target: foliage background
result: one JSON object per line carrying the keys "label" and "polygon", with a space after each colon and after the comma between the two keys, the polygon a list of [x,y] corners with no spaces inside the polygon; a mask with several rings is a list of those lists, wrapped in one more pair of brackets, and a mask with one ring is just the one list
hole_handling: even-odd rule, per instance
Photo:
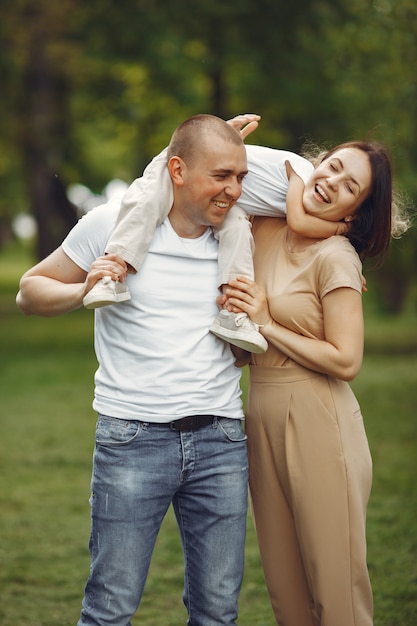
{"label": "foliage background", "polygon": [[[386,142],[392,153],[397,184],[412,205],[417,197],[417,146],[416,142],[417,96],[417,5],[414,0],[299,0],[296,4],[283,0],[183,0],[124,0],[123,5],[113,0],[61,0],[0,0],[0,68],[2,79],[0,117],[0,246],[12,236],[11,223],[15,214],[32,212],[39,227],[33,255],[41,259],[57,246],[78,216],[67,196],[68,185],[79,183],[99,194],[108,181],[115,178],[130,182],[168,141],[174,127],[189,115],[206,111],[228,119],[239,112],[255,111],[263,116],[261,127],[249,141],[299,152],[306,139],[325,146],[356,138],[374,138]],[[416,276],[417,254],[416,233],[394,244],[386,269],[375,275],[381,307],[393,311],[402,310]]]}
{"label": "foliage background", "polygon": [[[94,416],[88,408],[92,393],[91,376],[95,366],[91,345],[91,318],[84,310],[58,320],[22,319],[13,302],[20,273],[55,248],[79,215],[67,196],[68,185],[82,184],[99,194],[110,180],[117,178],[130,182],[168,141],[174,127],[190,114],[209,112],[225,118],[250,110],[262,114],[262,124],[250,142],[299,151],[306,140],[325,146],[356,138],[374,138],[384,141],[392,152],[396,182],[411,207],[417,200],[417,118],[417,5],[415,0],[221,0],[88,0],[0,0],[0,63],[1,81],[0,116],[0,392],[3,406],[0,423],[0,622],[6,626],[49,626],[75,623],[88,564],[88,489]],[[369,513],[369,562],[375,593],[377,626],[412,626],[417,623],[416,522],[416,308],[417,236],[414,228],[402,241],[394,242],[387,264],[375,273],[367,269],[369,314],[365,366],[354,385],[364,410],[375,466],[374,488]],[[182,571],[179,549],[168,521],[139,621],[152,626],[185,621],[179,601]],[[248,523],[247,576],[242,597],[242,624],[272,625],[253,530]],[[16,245],[12,222],[21,213],[32,213],[38,225],[38,235],[31,243],[30,258]],[[155,607],[173,620],[155,617]],[[20,257],[9,262],[10,249]]]}

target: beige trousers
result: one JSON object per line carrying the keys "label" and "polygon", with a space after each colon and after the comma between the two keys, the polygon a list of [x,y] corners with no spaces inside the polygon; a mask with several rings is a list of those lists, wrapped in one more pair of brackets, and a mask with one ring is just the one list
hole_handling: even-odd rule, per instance
{"label": "beige trousers", "polygon": [[[156,228],[165,220],[172,206],[173,200],[173,188],[167,165],[167,153],[166,148],[151,161],[140,178],[135,179],[124,195],[116,225],[106,247],[106,253],[116,253],[137,271],[141,267]],[[249,218],[243,209],[236,205],[229,211],[221,227],[213,229],[214,235],[219,242],[218,269],[218,283],[219,287],[237,276],[244,276],[253,280],[254,276],[253,265],[254,245]]]}
{"label": "beige trousers", "polygon": [[348,383],[297,366],[286,368],[251,366],[246,425],[248,441],[252,509],[268,591],[277,623],[281,626],[372,626],[373,601],[366,561],[366,510],[372,482],[372,463],[359,405]]}

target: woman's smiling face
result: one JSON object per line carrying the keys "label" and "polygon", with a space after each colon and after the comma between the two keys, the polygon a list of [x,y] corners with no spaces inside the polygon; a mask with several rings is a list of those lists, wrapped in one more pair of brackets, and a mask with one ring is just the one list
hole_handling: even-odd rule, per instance
{"label": "woman's smiling face", "polygon": [[368,195],[371,189],[372,175],[369,159],[366,153],[357,148],[343,148],[333,153],[316,167],[306,184],[303,196],[303,203],[305,211],[309,214],[331,221],[340,221],[348,217],[352,216]]}

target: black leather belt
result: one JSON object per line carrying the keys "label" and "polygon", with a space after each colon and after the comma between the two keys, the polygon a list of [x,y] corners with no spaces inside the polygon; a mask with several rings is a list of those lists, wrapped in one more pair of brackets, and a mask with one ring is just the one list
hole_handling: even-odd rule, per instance
{"label": "black leather belt", "polygon": [[212,424],[216,417],[212,415],[196,415],[194,416],[188,416],[174,421],[166,424],[172,430],[181,432],[195,430],[207,425]]}

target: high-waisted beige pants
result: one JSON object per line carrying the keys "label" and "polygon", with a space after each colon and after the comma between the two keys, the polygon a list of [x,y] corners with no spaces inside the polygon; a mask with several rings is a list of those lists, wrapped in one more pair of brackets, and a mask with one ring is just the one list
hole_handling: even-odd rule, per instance
{"label": "high-waisted beige pants", "polygon": [[372,482],[372,463],[359,405],[348,383],[297,366],[286,368],[251,366],[246,425],[248,440],[252,507],[267,587],[277,623],[281,626],[372,626],[373,602],[366,560],[366,510]]}

